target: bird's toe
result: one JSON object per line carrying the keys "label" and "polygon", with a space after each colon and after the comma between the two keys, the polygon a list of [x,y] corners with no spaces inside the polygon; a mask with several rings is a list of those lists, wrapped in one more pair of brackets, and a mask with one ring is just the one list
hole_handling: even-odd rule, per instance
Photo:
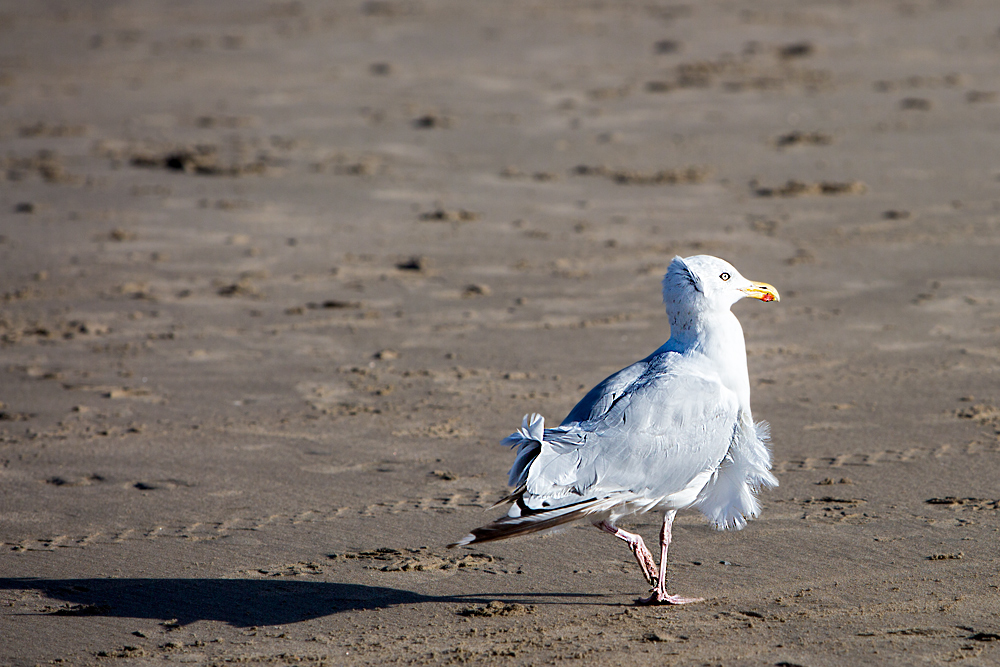
{"label": "bird's toe", "polygon": [[638,600],[636,604],[643,605],[679,605],[695,603],[704,601],[704,598],[685,597],[676,595],[671,595],[655,589],[649,597]]}

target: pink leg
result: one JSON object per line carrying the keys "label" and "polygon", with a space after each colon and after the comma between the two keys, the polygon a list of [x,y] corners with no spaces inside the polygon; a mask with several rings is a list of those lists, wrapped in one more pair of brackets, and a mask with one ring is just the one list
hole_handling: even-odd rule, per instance
{"label": "pink leg", "polygon": [[616,527],[608,521],[593,524],[602,531],[609,533],[626,542],[633,553],[648,583],[652,586],[656,586],[655,562],[651,554],[645,545],[642,536],[628,532]]}
{"label": "pink leg", "polygon": [[667,554],[672,535],[672,524],[676,511],[670,510],[665,513],[660,535],[661,549],[661,557],[658,576],[651,596],[642,600],[641,604],[672,604],[676,605],[692,603],[702,601],[704,598],[689,598],[667,594],[666,590],[667,574]]}

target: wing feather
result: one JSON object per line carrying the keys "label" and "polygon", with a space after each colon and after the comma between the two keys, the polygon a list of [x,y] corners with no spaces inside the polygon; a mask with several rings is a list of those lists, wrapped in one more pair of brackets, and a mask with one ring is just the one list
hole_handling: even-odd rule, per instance
{"label": "wing feather", "polygon": [[607,388],[603,394],[593,392],[572,411],[590,410],[590,418],[583,421],[566,421],[557,428],[545,430],[543,441],[527,470],[523,502],[532,509],[559,507],[586,497],[606,497],[616,494],[653,498],[663,498],[681,492],[700,474],[717,467],[728,451],[739,412],[738,399],[717,377],[696,370],[679,355],[671,353],[658,359],[652,358],[631,367],[633,372],[639,367],[643,370],[626,384],[622,384],[629,374],[613,376],[601,384]]}
{"label": "wing feather", "polygon": [[647,358],[631,365],[613,374],[591,389],[570,412],[563,422],[564,425],[576,422],[583,422],[599,418],[608,412],[615,400],[622,396],[634,382],[640,378],[649,369],[649,359]]}

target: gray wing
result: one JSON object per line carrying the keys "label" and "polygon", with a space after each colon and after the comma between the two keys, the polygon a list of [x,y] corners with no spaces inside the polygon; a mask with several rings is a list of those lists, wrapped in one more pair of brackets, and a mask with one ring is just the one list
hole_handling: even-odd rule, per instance
{"label": "gray wing", "polygon": [[554,507],[586,499],[625,493],[650,498],[664,497],[683,490],[698,474],[717,468],[729,449],[738,422],[739,406],[736,394],[725,388],[717,376],[701,369],[689,358],[671,353],[647,359],[642,373],[625,384],[620,372],[603,383],[609,389],[577,407],[591,410],[591,419],[564,422],[560,427],[546,430],[543,444],[528,471],[524,501],[529,508]]}
{"label": "gray wing", "polygon": [[608,377],[589,391],[570,412],[561,424],[565,425],[574,422],[583,422],[599,418],[608,412],[613,402],[650,369],[648,357],[625,368]]}

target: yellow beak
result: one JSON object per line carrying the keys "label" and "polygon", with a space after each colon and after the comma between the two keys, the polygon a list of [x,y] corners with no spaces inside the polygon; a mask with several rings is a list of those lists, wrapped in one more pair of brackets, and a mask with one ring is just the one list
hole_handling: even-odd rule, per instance
{"label": "yellow beak", "polygon": [[752,282],[751,286],[743,290],[744,294],[749,297],[758,299],[765,302],[774,301],[780,301],[780,297],[778,292],[775,287],[767,283],[761,282]]}

